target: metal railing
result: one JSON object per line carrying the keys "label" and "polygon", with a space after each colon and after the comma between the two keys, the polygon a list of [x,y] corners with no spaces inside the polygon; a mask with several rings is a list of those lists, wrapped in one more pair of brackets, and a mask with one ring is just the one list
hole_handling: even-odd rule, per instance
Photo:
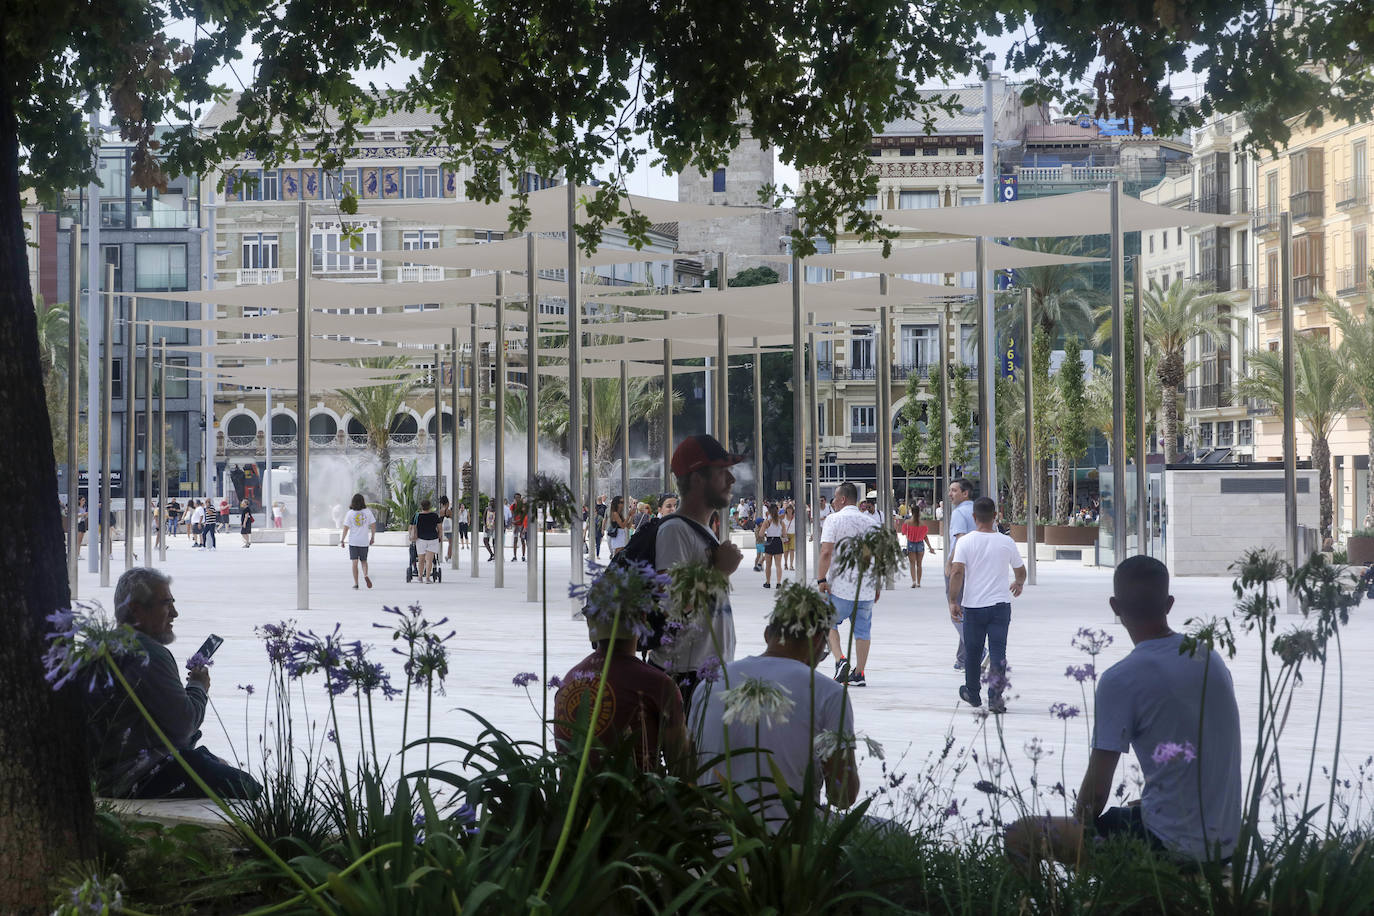
{"label": "metal railing", "polygon": [[1253,311],[1257,316],[1272,312],[1277,311],[1280,305],[1279,291],[1276,287],[1256,288]]}
{"label": "metal railing", "polygon": [[1254,200],[1249,188],[1236,188],[1235,189],[1223,190],[1195,198],[1188,203],[1187,210],[1222,215],[1233,215],[1239,217],[1250,216]]}
{"label": "metal railing", "polygon": [[1202,385],[1187,387],[1187,410],[1211,409],[1228,407],[1232,405],[1231,387],[1224,383],[1211,383]]}
{"label": "metal railing", "polygon": [[1346,297],[1358,295],[1366,291],[1369,287],[1369,272],[1367,268],[1362,269],[1352,268],[1344,268],[1337,272],[1336,296]]}
{"label": "metal railing", "polygon": [[337,434],[310,434],[309,438],[312,445],[318,447],[328,447],[338,444],[338,439]]}
{"label": "metal railing", "polygon": [[1323,288],[1325,278],[1321,276],[1294,277],[1293,284],[1293,302],[1299,304],[1315,300]]}
{"label": "metal railing", "polygon": [[272,443],[274,448],[293,448],[296,444],[296,435],[293,433],[288,435],[272,435]]}
{"label": "metal railing", "polygon": [[1337,181],[1336,208],[1341,210],[1358,208],[1369,204],[1369,181],[1366,175]]}
{"label": "metal railing", "polygon": [[349,434],[347,437],[350,443],[351,444],[357,446],[368,446],[369,438],[367,434],[363,433],[364,434]]}
{"label": "metal railing", "polygon": [[435,282],[444,280],[444,268],[440,266],[424,265],[401,265],[398,269],[398,282]]}
{"label": "metal railing", "polygon": [[1290,195],[1289,204],[1293,219],[1297,221],[1322,218],[1324,214],[1324,192],[1320,190],[1309,190]]}
{"label": "metal railing", "polygon": [[1256,233],[1278,232],[1280,208],[1272,204],[1261,208],[1256,208],[1253,215],[1253,228]]}
{"label": "metal railing", "polygon": [[236,282],[238,286],[261,285],[278,283],[283,280],[282,268],[244,268],[237,270]]}
{"label": "metal railing", "polygon": [[1206,284],[1217,292],[1242,291],[1250,288],[1250,271],[1248,265],[1238,265],[1231,267],[1223,267],[1197,273],[1189,277],[1190,282],[1197,284]]}
{"label": "metal railing", "polygon": [[876,443],[876,430],[863,430],[861,431],[851,430],[849,440],[854,443]]}
{"label": "metal railing", "polygon": [[226,442],[229,448],[246,448],[253,447],[257,444],[258,436],[256,434],[247,436],[238,436],[232,435],[226,436]]}

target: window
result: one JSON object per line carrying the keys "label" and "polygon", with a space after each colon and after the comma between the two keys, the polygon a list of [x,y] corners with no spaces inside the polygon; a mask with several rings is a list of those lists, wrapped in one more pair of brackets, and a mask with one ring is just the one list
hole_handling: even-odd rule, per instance
{"label": "window", "polygon": [[1153,254],[1155,250],[1155,239],[1152,233],[1148,235],[1148,247],[1149,253]]}
{"label": "window", "polygon": [[726,168],[717,168],[713,174],[713,192],[718,193],[723,193],[726,189]]}
{"label": "window", "polygon": [[1320,147],[1301,150],[1290,155],[1290,196],[1296,196],[1308,191],[1319,192],[1323,186],[1323,151]]}
{"label": "window", "polygon": [[826,405],[823,401],[816,404],[816,428],[818,436],[825,436],[830,434],[826,423]]}
{"label": "window", "polygon": [[939,207],[939,195],[938,191],[915,190],[917,191],[901,191],[899,197],[899,209],[930,209]]}
{"label": "window", "polygon": [[938,330],[936,326],[925,325],[921,326],[906,325],[901,328],[900,347],[900,365],[915,367],[932,365],[936,362]]}
{"label": "window", "polygon": [[960,359],[963,364],[973,368],[978,367],[978,338],[976,325],[965,325],[960,327]]}
{"label": "window", "polygon": [[1218,447],[1231,447],[1234,443],[1233,436],[1234,424],[1229,421],[1221,421],[1216,424],[1216,441]]}
{"label": "window", "polygon": [[[1176,241],[1178,245],[1182,245],[1183,241],[1183,231],[1182,227],[1177,227],[1177,234]],[[1167,235],[1167,229],[1166,231],[1166,237]]]}
{"label": "window", "polygon": [[424,180],[423,171],[419,168],[404,168],[403,173],[403,196],[407,198],[419,198],[424,197]]}
{"label": "window", "polygon": [[1267,173],[1265,177],[1265,186],[1266,190],[1265,199],[1265,203],[1267,208],[1274,211],[1278,211],[1279,187],[1279,175],[1277,169]]}
{"label": "window", "polygon": [[440,196],[440,170],[437,168],[424,168],[422,171],[422,184],[423,196],[426,198],[436,198]]}
{"label": "window", "polygon": [[364,221],[361,226],[361,245],[356,249],[343,237],[339,223],[332,221],[317,221],[311,226],[312,268],[314,272],[324,274],[346,274],[361,278],[380,279],[380,261],[364,257],[359,253],[380,250],[380,232],[376,221]]}
{"label": "window", "polygon": [[981,205],[983,202],[981,196],[961,195],[959,198],[959,206],[974,206]]}
{"label": "window", "polygon": [[1253,421],[1249,419],[1237,420],[1237,444],[1243,446],[1248,446],[1253,444]]}
{"label": "window", "polygon": [[275,233],[255,233],[242,236],[242,266],[246,269],[279,268],[279,236]]}
{"label": "window", "polygon": [[[111,400],[123,400],[123,358],[111,358]],[[114,437],[113,430],[110,438],[112,443],[117,443],[123,440]],[[119,449],[115,448],[111,450],[117,453]]]}
{"label": "window", "polygon": [[1292,274],[1294,278],[1317,277],[1324,276],[1323,237],[1322,233],[1307,233],[1292,239]]}
{"label": "window", "polygon": [[874,342],[872,327],[854,327],[852,333],[850,359],[850,370],[855,371],[871,371],[873,367]]}
{"label": "window", "polygon": [[900,147],[900,156],[907,157],[914,157],[916,151],[914,147]]}
{"label": "window", "polygon": [[1198,446],[1201,448],[1208,448],[1212,447],[1212,423],[1208,422],[1199,423],[1198,430]]}
{"label": "window", "polygon": [[879,199],[877,195],[873,195],[865,198],[863,209],[870,212],[875,211],[879,208]]}
{"label": "window", "polygon": [[402,249],[408,251],[434,249],[439,247],[440,239],[439,230],[408,230],[403,233]]}
{"label": "window", "polygon": [[1168,233],[1166,229],[1162,234],[1162,250],[1168,250]]}
{"label": "window", "polygon": [[263,170],[260,185],[260,195],[259,199],[267,201],[280,200],[280,187],[279,172],[275,170]]}
{"label": "window", "polygon": [[871,406],[851,406],[851,434],[876,434],[876,407]]}
{"label": "window", "polygon": [[1366,226],[1359,226],[1352,231],[1352,258],[1353,280],[1357,288],[1362,288],[1366,285],[1368,278],[1368,231]]}
{"label": "window", "polygon": [[[167,383],[166,396],[168,400],[177,399],[185,399],[190,396],[186,368],[188,364],[188,357],[169,357],[167,361],[166,379]],[[141,399],[145,397],[146,388],[144,381],[146,358],[140,356],[136,361],[136,377],[135,384],[136,398]],[[158,395],[159,366],[156,359],[153,369],[154,398]]]}
{"label": "window", "polygon": [[183,244],[137,244],[136,249],[136,275],[135,288],[139,291],[179,291],[187,289],[187,246]]}
{"label": "window", "polygon": [[931,157],[938,156],[938,147],[926,146],[922,148],[922,155],[926,157]]}
{"label": "window", "polygon": [[140,342],[147,342],[148,330],[146,322],[151,321],[155,323],[152,332],[154,344],[160,336],[170,344],[184,344],[188,342],[188,329],[181,327],[169,327],[161,323],[171,321],[184,321],[187,317],[187,303],[144,297],[138,299],[139,338]]}
{"label": "window", "polygon": [[[102,245],[101,249],[104,256],[104,265],[114,266],[114,279],[113,290],[117,291],[123,289],[122,266],[122,248],[118,245]],[[102,276],[99,281],[103,288],[106,279]]]}

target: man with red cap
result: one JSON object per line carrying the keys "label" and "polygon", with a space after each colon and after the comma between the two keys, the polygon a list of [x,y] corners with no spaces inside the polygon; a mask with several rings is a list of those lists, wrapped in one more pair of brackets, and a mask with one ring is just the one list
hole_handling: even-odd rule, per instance
{"label": "man with red cap", "polygon": [[[683,563],[710,564],[728,577],[734,573],[743,558],[740,549],[727,539],[721,543],[711,529],[712,515],[728,508],[735,479],[729,468],[744,460],[744,456],[727,452],[716,439],[708,435],[690,436],[677,446],[670,463],[680,498],[679,510],[661,523],[655,539],[655,566],[663,572]],[[675,677],[687,700],[704,670],[715,670],[734,657],[736,635],[728,593],[719,595],[708,624],[695,622],[674,635],[672,642],[650,652],[649,661]]]}

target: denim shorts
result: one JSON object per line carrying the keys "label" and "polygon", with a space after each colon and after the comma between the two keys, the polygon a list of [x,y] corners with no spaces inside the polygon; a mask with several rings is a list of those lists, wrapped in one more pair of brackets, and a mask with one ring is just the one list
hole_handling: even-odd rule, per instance
{"label": "denim shorts", "polygon": [[830,594],[830,602],[837,612],[834,625],[837,629],[841,623],[853,616],[853,634],[855,638],[867,640],[871,639],[872,614],[874,601],[870,600],[853,600],[843,598]]}

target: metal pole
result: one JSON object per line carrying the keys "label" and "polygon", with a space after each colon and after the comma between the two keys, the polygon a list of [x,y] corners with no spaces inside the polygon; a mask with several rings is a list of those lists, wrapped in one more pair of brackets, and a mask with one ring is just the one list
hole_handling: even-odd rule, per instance
{"label": "metal pole", "polygon": [[[820,458],[819,454],[818,401],[817,397],[818,361],[815,333],[809,329],[815,326],[816,314],[812,312],[807,314],[808,330],[807,335],[809,355],[809,369],[806,380],[807,390],[807,399],[809,406],[807,428],[812,460],[809,498],[798,499],[799,509],[797,516],[814,511],[814,506],[819,503],[820,496],[819,473]],[[810,541],[812,553],[812,568],[819,569],[820,531],[816,530],[814,539]],[[804,553],[806,541],[794,538],[801,547],[797,553]],[[801,576],[798,581],[804,581],[805,577]]]}
{"label": "metal pole", "polygon": [[165,508],[167,504],[166,489],[166,450],[165,445],[167,424],[166,401],[166,370],[167,362],[165,337],[159,337],[159,404],[158,445],[158,497],[164,510],[163,517],[158,527],[158,540],[159,562],[166,562],[166,552],[167,521],[165,517]]}
{"label": "metal pole", "polygon": [[[308,292],[309,262],[308,203],[300,200],[298,213],[297,264],[297,325],[296,422],[297,454],[296,487],[297,543],[296,548],[297,607],[302,610],[310,608],[309,588],[310,468],[309,410],[311,355],[311,310]],[[269,438],[271,429],[269,418]]]}
{"label": "metal pole", "polygon": [[[596,444],[595,427],[596,412],[595,405],[595,379],[587,379],[588,395],[586,406],[586,448],[587,460],[586,489],[589,512],[594,512],[594,501],[598,494],[599,488],[595,458],[595,448]],[[589,552],[588,556],[594,556],[596,551],[595,520],[589,516],[586,534]],[[579,378],[579,388],[582,383]]]}
{"label": "metal pole", "polygon": [[124,391],[124,406],[122,434],[121,480],[124,497],[124,570],[132,569],[135,561],[133,538],[135,513],[134,508],[137,481],[135,428],[137,331],[137,297],[131,296],[128,300],[128,306],[125,323],[126,339],[124,377],[127,381]]}
{"label": "metal pole", "polygon": [[495,410],[494,431],[494,469],[492,497],[495,501],[493,541],[496,548],[494,576],[494,586],[499,589],[504,587],[504,545],[505,429],[505,402],[506,376],[504,314],[504,271],[497,271],[496,283],[494,375],[495,381],[492,392]]}
{"label": "metal pole", "polygon": [[[442,344],[435,343],[434,349],[433,384],[434,388],[433,399],[435,430],[433,437],[435,463],[434,508],[437,513],[439,496],[444,492],[442,481],[443,475],[443,440],[442,419],[443,359]],[[440,539],[442,547],[443,538],[441,523]]]}
{"label": "metal pole", "polygon": [[[794,418],[793,455],[793,496],[801,508],[796,514],[796,543],[807,544],[806,479],[806,400],[804,387],[806,382],[803,328],[803,280],[801,258],[794,252],[791,260],[793,341],[793,414]],[[796,552],[797,581],[806,582],[809,574],[806,551]]]}
{"label": "metal pole", "polygon": [[[948,428],[949,424],[948,401],[948,307],[942,304],[939,318],[938,369],[938,399],[940,407],[940,415],[945,427],[944,433],[940,437],[941,464],[938,477],[941,488],[935,495],[937,503],[942,500],[948,501],[950,462]],[[942,547],[945,551],[945,569],[948,570],[950,561],[949,534],[950,507],[946,506],[942,513],[941,528]]]}
{"label": "metal pole", "polygon": [[[459,412],[459,357],[458,334],[456,325],[451,328],[451,365],[452,369],[450,397],[451,410],[452,414],[450,444],[450,503],[453,514],[453,540],[458,540],[457,517],[461,495],[459,484],[460,478],[460,460],[458,420]],[[450,543],[450,568],[455,572],[459,569],[460,551],[453,549],[454,545]],[[439,428],[442,429],[442,417]],[[470,531],[472,517],[470,513]]]}
{"label": "metal pole", "polygon": [[[67,406],[67,457],[66,482],[68,517],[67,544],[67,564],[70,599],[77,599],[79,590],[79,535],[78,530],[79,474],[80,356],[79,328],[81,324],[80,293],[81,289],[80,260],[82,231],[80,213],[71,228],[70,289],[68,309]],[[88,496],[88,530],[90,516]]]}
{"label": "metal pole", "polygon": [[[527,287],[527,448],[526,499],[528,504],[533,479],[538,470],[538,443],[539,391],[540,381],[538,371],[538,315],[536,238],[532,233],[527,236],[527,263],[526,267]],[[538,516],[527,516],[531,536],[527,545],[527,602],[539,601],[539,568],[540,552],[538,546],[541,529]]]}
{"label": "metal pole", "polygon": [[[726,316],[722,314],[718,316],[718,345],[716,375],[716,437],[729,452],[729,412],[728,399],[729,381],[728,372],[729,366],[727,324]],[[728,261],[726,253],[722,252],[718,255],[719,281],[719,292],[724,293],[728,288]]]}
{"label": "metal pole", "polygon": [[471,563],[470,576],[477,579],[480,575],[480,566],[478,550],[478,534],[484,531],[484,517],[481,511],[480,450],[480,346],[478,324],[478,307],[474,303],[471,307],[470,337],[471,341],[471,369],[470,388],[471,402],[469,423],[470,427],[470,456],[471,484],[469,493],[471,532]]}
{"label": "metal pole", "polygon": [[[103,301],[101,362],[98,377],[100,381],[99,440],[100,497],[98,511],[100,554],[99,570],[101,587],[108,587],[110,583],[109,564],[112,552],[112,536],[109,523],[111,492],[110,470],[111,458],[110,425],[112,409],[112,370],[114,287],[114,266],[107,264],[105,278],[105,296]],[[100,219],[97,210],[92,217]]]}
{"label": "metal pole", "polygon": [[[89,228],[87,247],[87,365],[88,379],[87,402],[88,535],[92,539],[88,554],[88,572],[95,573],[103,569],[105,556],[103,534],[108,507],[98,496],[105,493],[100,481],[109,473],[102,436],[107,419],[102,395],[109,385],[108,370],[101,372],[105,365],[101,342],[108,346],[105,321],[97,319],[97,314],[102,314],[111,306],[102,297],[101,266],[104,262],[100,245],[101,209],[100,205],[101,185],[94,180],[88,185],[86,215]],[[92,138],[98,141],[100,106],[93,95],[88,120]],[[104,290],[113,294],[113,269],[106,264]],[[73,273],[80,273],[79,245],[78,255],[71,265]],[[108,574],[102,572],[101,586],[108,585]]]}
{"label": "metal pole", "polygon": [[145,430],[143,460],[144,525],[143,540],[143,555],[145,564],[152,565],[152,534],[154,526],[154,510],[152,481],[153,447],[153,393],[152,376],[153,353],[151,332],[153,324],[149,321],[145,338],[144,391],[144,422]]}
{"label": "metal pole", "polygon": [[1026,506],[1027,557],[1027,584],[1035,585],[1037,577],[1035,501],[1036,495],[1036,475],[1033,468],[1034,399],[1032,333],[1032,290],[1028,287],[1024,290],[1023,315],[1022,370],[1025,405],[1024,410],[1024,454]]}
{"label": "metal pole", "polygon": [[[1138,254],[1134,259],[1133,298],[1133,345],[1134,349],[1133,368],[1136,410],[1135,426],[1133,433],[1135,452],[1137,459],[1135,490],[1136,494],[1137,554],[1147,556],[1150,552],[1150,515],[1147,491],[1148,467],[1146,444],[1144,342],[1144,323],[1142,297],[1143,277],[1142,258]],[[1075,473],[1071,467],[1068,472]]]}
{"label": "metal pole", "polygon": [[[265,388],[266,431],[265,438],[265,467],[262,477],[262,502],[267,525],[272,526],[272,513],[271,482],[273,459],[273,426],[272,421],[273,407],[272,388],[269,383]],[[272,360],[268,358],[264,362],[270,366]],[[383,480],[382,484],[384,488],[388,485],[388,481]]]}
{"label": "metal pole", "polygon": [[[673,385],[672,341],[666,336],[663,340],[663,386],[664,398],[662,411],[663,439],[663,489],[664,493],[675,491],[675,484],[671,469],[671,460],[675,445],[674,440],[672,403]],[[665,318],[669,317],[669,313],[665,311]]]}
{"label": "metal pole", "polygon": [[[215,383],[215,355],[213,349],[203,355],[204,370],[201,381],[204,399],[205,425],[205,438],[203,448],[203,470],[204,490],[209,495],[216,495],[216,452],[215,407],[214,403]],[[215,250],[216,246],[216,222],[215,183],[211,181],[208,185],[208,202],[206,206],[206,224],[202,236],[204,243],[202,249],[203,253],[204,289],[213,290],[216,286]],[[202,318],[212,321],[216,318],[216,307],[210,303],[202,306]],[[206,329],[202,337],[202,342],[213,343],[217,340],[215,331]]]}
{"label": "metal pole", "polygon": [[762,352],[759,344],[759,340],[756,336],[753,340],[754,347],[753,384],[753,425],[755,496],[756,507],[761,507],[765,493],[764,482],[764,457],[762,423],[762,393],[761,362]]}
{"label": "metal pole", "polygon": [[996,500],[998,492],[996,475],[995,364],[996,359],[994,294],[988,281],[986,249],[987,240],[980,236],[976,241],[976,289],[979,306],[978,363],[980,470],[980,488],[983,495]]}
{"label": "metal pole", "polygon": [[[570,466],[569,483],[573,498],[574,510],[570,527],[571,581],[575,584],[582,584],[584,567],[584,546],[581,511],[584,500],[582,492],[582,445],[581,376],[580,357],[581,341],[577,238],[575,222],[577,202],[577,184],[570,180],[567,186],[567,206],[568,360],[568,389],[569,407],[568,442]],[[588,495],[585,500],[590,507],[593,497]]]}
{"label": "metal pole", "polygon": [[[1281,212],[1279,227],[1282,360],[1282,378],[1283,392],[1282,419],[1285,509],[1285,530],[1289,563],[1295,568],[1306,559],[1301,556],[1298,527],[1296,426],[1295,421],[1295,373],[1294,368],[1295,346],[1291,262],[1292,227],[1290,212]],[[1296,602],[1290,602],[1290,612],[1297,612]]]}
{"label": "metal pole", "polygon": [[[877,361],[877,405],[878,411],[876,479],[878,493],[877,508],[884,528],[890,527],[893,509],[893,496],[889,481],[891,474],[891,456],[889,438],[890,431],[891,375],[890,348],[891,336],[891,319],[890,308],[885,305],[879,307],[879,333]],[[888,296],[888,274],[880,274],[880,296]]]}
{"label": "metal pole", "polygon": [[622,509],[625,513],[630,513],[629,504],[631,497],[630,493],[629,454],[629,439],[628,424],[629,420],[628,399],[628,370],[626,361],[622,360],[620,364],[620,392],[619,403],[620,415],[619,420],[621,459],[621,490],[624,501]]}
{"label": "metal pole", "polygon": [[1126,453],[1126,438],[1124,412],[1126,372],[1124,357],[1124,307],[1123,302],[1124,268],[1123,235],[1121,228],[1120,203],[1122,185],[1119,179],[1110,183],[1109,209],[1111,244],[1111,288],[1113,402],[1112,483],[1113,563],[1118,564],[1127,556],[1126,483],[1125,459]]}

